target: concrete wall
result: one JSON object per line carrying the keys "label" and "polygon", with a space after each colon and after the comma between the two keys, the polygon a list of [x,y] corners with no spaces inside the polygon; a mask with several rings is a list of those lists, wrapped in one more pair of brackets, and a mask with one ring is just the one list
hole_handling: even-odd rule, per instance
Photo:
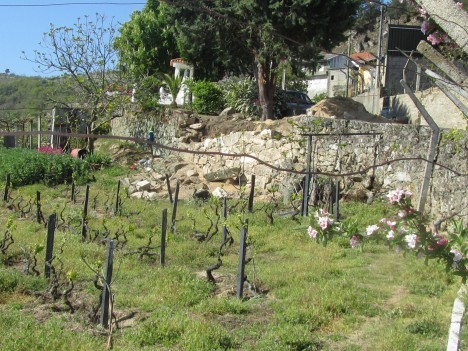
{"label": "concrete wall", "polygon": [[[415,94],[427,111],[435,121],[439,127],[443,128],[464,129],[468,128],[468,119],[463,114],[455,105],[439,88],[432,88]],[[407,94],[402,94],[390,97],[390,109],[392,117],[399,118],[406,117],[411,124],[422,125],[428,125],[412,101]],[[468,101],[459,95],[458,98],[468,107]]]}

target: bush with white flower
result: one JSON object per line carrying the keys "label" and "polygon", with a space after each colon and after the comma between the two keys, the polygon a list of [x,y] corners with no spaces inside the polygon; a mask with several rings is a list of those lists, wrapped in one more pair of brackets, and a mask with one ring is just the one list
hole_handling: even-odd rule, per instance
{"label": "bush with white flower", "polygon": [[461,222],[455,222],[448,233],[442,235],[435,226],[429,226],[427,220],[417,211],[412,207],[411,200],[412,192],[400,189],[390,192],[387,196],[389,200],[396,208],[397,215],[393,218],[383,218],[378,225],[372,225],[367,227],[364,235],[353,236],[350,241],[350,245],[354,248],[360,245],[359,239],[364,240],[374,237],[384,237],[389,245],[398,251],[408,251],[413,252],[419,257],[425,257],[426,261],[430,259],[436,259],[445,263],[447,270],[451,270],[456,275],[461,276],[465,284],[467,276],[468,254],[468,228],[465,228]]}
{"label": "bush with white flower", "polygon": [[331,218],[329,213],[323,209],[319,209],[315,214],[314,219],[311,224],[308,228],[308,234],[311,239],[315,239],[318,243],[322,243],[325,247],[329,241],[336,235],[340,233],[340,226]]}

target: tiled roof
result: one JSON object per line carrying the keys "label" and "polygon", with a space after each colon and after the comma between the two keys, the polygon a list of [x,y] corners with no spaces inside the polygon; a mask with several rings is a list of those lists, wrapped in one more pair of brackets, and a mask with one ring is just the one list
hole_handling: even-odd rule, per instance
{"label": "tiled roof", "polygon": [[375,60],[378,58],[376,56],[369,52],[359,52],[361,53],[357,53],[350,55],[351,59],[364,63]]}

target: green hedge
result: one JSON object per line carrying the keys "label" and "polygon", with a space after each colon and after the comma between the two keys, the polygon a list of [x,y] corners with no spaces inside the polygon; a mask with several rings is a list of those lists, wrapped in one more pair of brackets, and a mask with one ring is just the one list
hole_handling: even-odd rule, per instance
{"label": "green hedge", "polygon": [[7,174],[11,174],[11,181],[14,186],[18,186],[37,183],[44,183],[48,185],[53,185],[71,181],[73,179],[79,182],[87,182],[90,178],[90,167],[88,163],[82,160],[73,158],[65,154],[47,154],[27,149],[10,149],[0,148],[0,179],[4,180]]}

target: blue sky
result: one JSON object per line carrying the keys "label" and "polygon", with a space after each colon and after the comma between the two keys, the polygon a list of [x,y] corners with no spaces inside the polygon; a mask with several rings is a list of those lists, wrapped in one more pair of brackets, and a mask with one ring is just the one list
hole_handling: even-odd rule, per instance
{"label": "blue sky", "polygon": [[[143,8],[145,0],[25,0],[0,0],[0,74],[8,69],[13,73],[18,75],[37,76],[42,74],[35,71],[33,64],[20,58],[23,50],[27,55],[32,57],[35,49],[40,49],[39,44],[43,37],[43,33],[48,31],[52,22],[56,26],[72,26],[78,17],[89,15],[92,19],[96,13],[104,14],[108,18],[114,17],[115,22],[123,23],[128,21],[132,12]],[[23,7],[17,5],[34,5],[67,4],[72,3],[74,5],[29,7]],[[89,3],[100,3],[99,5]]]}

